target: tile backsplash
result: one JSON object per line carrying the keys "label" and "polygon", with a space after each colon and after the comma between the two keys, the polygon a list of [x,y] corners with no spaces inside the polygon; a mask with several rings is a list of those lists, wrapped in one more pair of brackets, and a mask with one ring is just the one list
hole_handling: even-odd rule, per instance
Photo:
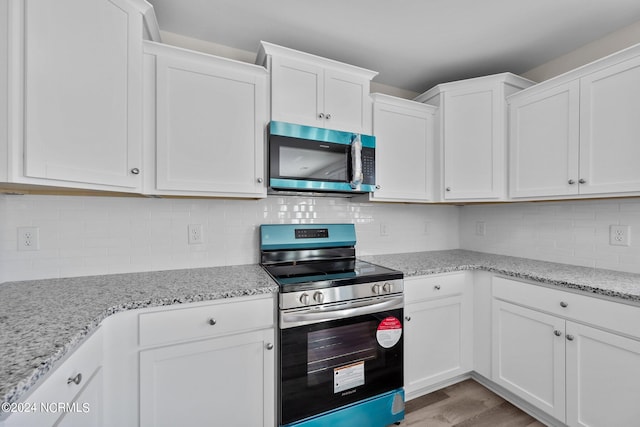
{"label": "tile backsplash", "polygon": [[[128,197],[18,196],[0,194],[0,282],[36,279],[254,263],[258,262],[258,226],[263,223],[301,223],[348,222],[356,224],[358,256],[366,255],[460,248],[593,267],[640,273],[640,217],[640,199],[597,200],[455,206],[372,203],[352,199],[330,198],[273,197],[261,200],[187,199],[163,199]],[[17,229],[24,226],[39,227],[40,250],[36,251],[17,251]],[[609,229],[610,225],[630,225],[631,246],[609,246]],[[188,245],[188,224],[201,224],[204,232],[204,244]],[[477,235],[477,222],[484,223],[485,236]]]}
{"label": "tile backsplash", "polygon": [[[258,262],[258,226],[263,223],[299,223],[346,222],[356,224],[358,255],[449,249],[459,248],[459,207],[449,206],[368,203],[357,199],[330,198],[270,197],[260,200],[186,199],[164,199],[129,197],[83,197],[78,196],[0,195],[0,282],[34,279],[242,264]],[[18,227],[33,226],[39,228],[40,249],[36,251],[17,251]],[[204,244],[188,245],[188,224],[202,224],[204,234]]]}
{"label": "tile backsplash", "polygon": [[[460,212],[460,240],[461,248],[501,254],[592,267],[640,273],[640,198],[624,199],[592,200],[464,206]],[[609,244],[609,231],[611,225],[630,225],[631,235],[630,246],[613,246]],[[478,235],[476,228],[478,222],[484,223],[485,236]]]}

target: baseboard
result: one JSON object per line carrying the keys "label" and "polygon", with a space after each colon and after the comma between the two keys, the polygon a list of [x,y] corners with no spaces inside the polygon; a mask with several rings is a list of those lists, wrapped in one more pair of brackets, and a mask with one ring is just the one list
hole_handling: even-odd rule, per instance
{"label": "baseboard", "polygon": [[471,371],[463,374],[450,378],[420,389],[409,392],[405,391],[405,402],[422,396],[468,379],[471,378]]}

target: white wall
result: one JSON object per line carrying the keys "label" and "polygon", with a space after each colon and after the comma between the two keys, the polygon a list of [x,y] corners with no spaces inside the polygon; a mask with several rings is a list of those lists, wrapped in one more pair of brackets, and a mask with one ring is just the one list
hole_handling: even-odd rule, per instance
{"label": "white wall", "polygon": [[[517,203],[511,204],[466,206],[460,211],[460,236],[461,248],[499,254],[593,267],[640,273],[640,199],[621,199],[617,200],[604,200],[560,202]],[[622,247],[609,245],[609,225],[631,225],[631,247]],[[476,236],[476,221],[485,221],[486,236]]]}
{"label": "white wall", "polygon": [[[0,195],[0,282],[44,278],[50,278],[253,263],[258,262],[258,226],[263,223],[347,222],[356,224],[358,256],[375,254],[458,248],[459,207],[355,202],[348,199],[328,198],[270,197],[265,200],[175,199],[53,196],[28,195],[24,196]],[[37,226],[40,230],[40,250],[33,252],[17,252],[17,229],[21,226]],[[205,232],[205,245],[187,245],[187,224],[202,224]],[[380,224],[386,224],[388,236],[380,236]]]}
{"label": "white wall", "polygon": [[611,33],[608,35],[547,63],[541,65],[521,75],[537,82],[543,81],[569,71],[640,42],[640,21]]}

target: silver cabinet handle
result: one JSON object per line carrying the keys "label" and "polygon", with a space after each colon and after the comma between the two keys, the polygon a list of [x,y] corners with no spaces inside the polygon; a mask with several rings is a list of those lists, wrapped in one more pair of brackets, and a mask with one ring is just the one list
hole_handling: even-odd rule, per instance
{"label": "silver cabinet handle", "polygon": [[407,321],[411,321],[411,317],[410,316],[406,316],[405,319]]}
{"label": "silver cabinet handle", "polygon": [[271,343],[267,343],[266,345],[266,349],[268,350],[272,350],[274,347],[275,346]]}
{"label": "silver cabinet handle", "polygon": [[132,173],[130,174],[136,175],[140,174],[140,169],[138,168],[132,168],[130,172]]}
{"label": "silver cabinet handle", "polygon": [[568,334],[567,333],[566,338],[568,341],[572,341],[574,340],[574,336],[570,334]]}
{"label": "silver cabinet handle", "polygon": [[331,114],[326,114],[326,116],[325,116],[327,120],[331,119]]}
{"label": "silver cabinet handle", "polygon": [[562,332],[558,330],[554,330],[554,335],[559,337],[560,336],[562,335]]}
{"label": "silver cabinet handle", "polygon": [[441,286],[439,285],[435,285],[434,288],[434,290],[440,290],[441,288]]}
{"label": "silver cabinet handle", "polygon": [[573,185],[575,184],[575,180],[571,179],[569,179],[568,182],[569,185]]}
{"label": "silver cabinet handle", "polygon": [[319,113],[318,116],[320,119],[324,119],[325,116],[324,113]]}
{"label": "silver cabinet handle", "polygon": [[560,304],[560,306],[564,308],[568,307],[568,303],[564,301],[561,301]]}
{"label": "silver cabinet handle", "polygon": [[451,187],[447,187],[444,189],[448,192],[452,191],[451,190]]}
{"label": "silver cabinet handle", "polygon": [[257,182],[259,183],[262,183],[263,182],[263,178],[259,177],[261,178],[257,178]]}
{"label": "silver cabinet handle", "polygon": [[585,179],[581,178],[578,182],[581,184],[586,184],[587,181]]}
{"label": "silver cabinet handle", "polygon": [[79,373],[77,375],[73,377],[69,377],[67,380],[67,384],[69,384],[73,383],[77,385],[79,385],[82,380],[82,375],[83,374]]}
{"label": "silver cabinet handle", "polygon": [[381,189],[381,186],[380,185],[376,185],[375,187],[377,190]]}
{"label": "silver cabinet handle", "polygon": [[210,318],[208,321],[209,324],[212,325],[212,326],[217,324],[217,322],[214,318]]}

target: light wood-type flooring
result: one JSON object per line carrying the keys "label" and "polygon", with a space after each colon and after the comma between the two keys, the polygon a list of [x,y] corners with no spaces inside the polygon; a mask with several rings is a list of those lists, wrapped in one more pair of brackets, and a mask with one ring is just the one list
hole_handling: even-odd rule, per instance
{"label": "light wood-type flooring", "polygon": [[541,423],[473,380],[469,379],[407,402],[405,412],[405,420],[399,425],[403,427],[525,427],[544,427]]}

